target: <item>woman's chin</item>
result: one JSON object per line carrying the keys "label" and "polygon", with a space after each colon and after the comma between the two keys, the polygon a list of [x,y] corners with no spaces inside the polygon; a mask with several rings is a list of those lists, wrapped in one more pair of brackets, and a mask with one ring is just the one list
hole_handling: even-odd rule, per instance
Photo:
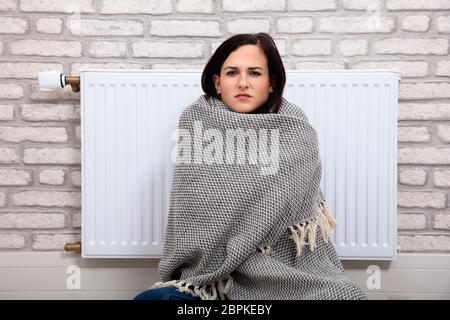
{"label": "woman's chin", "polygon": [[229,105],[229,107],[232,111],[242,113],[247,113],[251,112],[256,109],[256,107],[246,104],[238,104],[240,105],[232,104],[234,105]]}

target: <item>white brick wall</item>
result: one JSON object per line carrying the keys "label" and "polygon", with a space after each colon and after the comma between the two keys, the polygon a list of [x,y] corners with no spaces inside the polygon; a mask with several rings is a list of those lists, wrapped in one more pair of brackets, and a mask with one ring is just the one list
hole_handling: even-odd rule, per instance
{"label": "white brick wall", "polygon": [[22,78],[36,79],[36,74],[43,71],[53,70],[56,71],[63,71],[63,64],[59,63],[50,63],[16,62],[5,62],[0,64],[0,78],[7,78],[24,79]]}
{"label": "white brick wall", "polygon": [[74,12],[89,13],[95,13],[94,0],[73,0],[69,3],[63,1],[53,0],[42,0],[38,1],[32,0],[20,0],[20,11],[25,12],[39,12],[62,13],[70,13]]}
{"label": "white brick wall", "polygon": [[204,45],[200,42],[177,42],[148,41],[136,41],[131,44],[133,57],[160,58],[199,58],[203,57]]}
{"label": "white brick wall", "polygon": [[312,69],[317,70],[334,70],[345,69],[345,62],[337,61],[336,62],[330,61],[329,62],[325,61],[302,61],[297,63],[296,64],[296,69],[303,70],[308,70]]}
{"label": "white brick wall", "polygon": [[368,41],[363,39],[342,39],[339,43],[339,47],[341,55],[344,56],[350,56],[367,55],[368,53]]}
{"label": "white brick wall", "polygon": [[357,62],[352,65],[354,69],[381,69],[386,68],[391,69],[395,69],[399,71],[402,77],[424,77],[428,76],[429,72],[429,67],[428,62],[424,61],[399,61],[386,60],[382,61],[363,61]]}
{"label": "white brick wall", "polygon": [[425,214],[421,214],[411,213],[406,214],[400,213],[402,214],[398,214],[398,228],[399,230],[408,229],[413,229],[418,230],[425,229],[426,225],[426,216]]}
{"label": "white brick wall", "polygon": [[343,6],[345,9],[352,10],[365,10],[363,11],[370,10],[374,10],[377,8],[381,8],[382,2],[381,0],[343,0]]}
{"label": "white brick wall", "polygon": [[386,6],[388,10],[446,10],[450,9],[450,0],[429,0],[425,1],[419,0],[387,0]]}
{"label": "white brick wall", "polygon": [[72,182],[74,186],[79,187],[81,186],[81,172],[77,170],[72,172]]}
{"label": "white brick wall", "polygon": [[81,195],[79,192],[59,191],[40,191],[35,190],[33,191],[21,191],[17,192],[12,195],[13,199],[15,205],[20,206],[27,206],[60,207],[67,207],[80,208],[81,204]]}
{"label": "white brick wall", "polygon": [[370,18],[362,16],[364,17],[325,17],[319,18],[319,31],[326,33],[391,33],[394,29],[394,22],[393,18],[387,17],[378,17],[379,21],[375,24]]}
{"label": "white brick wall", "polygon": [[69,57],[82,57],[82,46],[81,42],[75,41],[42,40],[26,39],[28,40],[23,40],[11,41],[10,46],[11,54],[18,56],[24,55],[25,56],[46,56]]}
{"label": "white brick wall", "polygon": [[221,35],[220,22],[215,20],[180,20],[152,20],[150,23],[150,35],[159,36],[182,36],[205,37],[217,37]]}
{"label": "white brick wall", "polygon": [[426,142],[430,141],[430,136],[428,127],[406,126],[402,126],[398,128],[398,142]]}
{"label": "white brick wall", "polygon": [[59,104],[46,105],[42,104],[21,104],[21,116],[24,120],[29,121],[56,121],[79,120],[80,118],[80,111],[78,106]]}
{"label": "white brick wall", "polygon": [[[72,66],[71,70],[71,74],[75,75],[79,75],[79,71],[84,68],[99,69],[142,69],[144,68],[144,64],[138,63],[73,63]],[[115,53],[110,53],[113,54]]]}
{"label": "white brick wall", "polygon": [[1,120],[5,121],[10,120],[14,120],[14,105],[0,105],[0,122]]}
{"label": "white brick wall", "polygon": [[26,239],[24,235],[23,234],[11,233],[0,233],[0,249],[21,249],[25,247],[26,243]]}
{"label": "white brick wall", "polygon": [[36,22],[36,30],[38,33],[49,34],[59,34],[62,32],[62,28],[63,20],[59,18],[41,18],[43,19],[38,19]]}
{"label": "white brick wall", "polygon": [[108,20],[86,19],[71,19],[67,24],[68,29],[71,34],[75,36],[142,36],[144,29],[144,25],[143,21],[133,20]]}
{"label": "white brick wall", "polygon": [[399,235],[398,240],[399,246],[402,252],[422,252],[426,251],[431,252],[447,252],[450,244],[450,237],[445,235],[434,235],[428,234],[426,235]]}
{"label": "white brick wall", "polygon": [[24,163],[31,164],[80,164],[80,150],[72,148],[25,148],[23,154],[23,159]]}
{"label": "white brick wall", "polygon": [[277,11],[285,11],[286,7],[286,0],[263,0],[253,1],[231,0],[222,0],[222,8],[224,12],[241,12],[245,13],[247,12],[262,11],[266,12]]}
{"label": "white brick wall", "polygon": [[433,39],[425,38],[384,38],[386,39],[376,40],[375,43],[375,50],[377,54],[393,54],[416,55],[448,55],[449,40],[446,38],[437,38]]}
{"label": "white brick wall", "polygon": [[69,86],[66,86],[65,88],[51,92],[52,91],[41,91],[38,87],[37,83],[32,83],[30,86],[30,100],[37,101],[35,102],[42,101],[46,101],[46,102],[50,100],[56,102],[61,102],[61,100],[79,100],[81,94],[77,93],[73,93]]}
{"label": "white brick wall", "polygon": [[399,120],[450,120],[450,103],[432,102],[434,103],[399,103]]}
{"label": "white brick wall", "polygon": [[24,93],[23,87],[20,85],[15,84],[10,82],[11,83],[0,83],[0,99],[19,99],[23,97]]}
{"label": "white brick wall", "polygon": [[450,148],[421,147],[401,147],[398,151],[398,164],[418,164],[441,165],[450,165]]}
{"label": "white brick wall", "polygon": [[6,198],[6,193],[2,191],[0,191],[0,207],[3,207],[7,205]]}
{"label": "white brick wall", "polygon": [[28,19],[23,18],[7,17],[0,17],[0,34],[24,34],[28,32],[29,26]]}
{"label": "white brick wall", "polygon": [[398,205],[402,207],[413,208],[413,207],[422,208],[433,208],[437,209],[446,208],[447,196],[445,192],[413,191],[399,191],[398,194]]}
{"label": "white brick wall", "polygon": [[252,33],[259,32],[263,32],[270,33],[270,22],[266,19],[236,19],[228,22],[227,27],[228,32],[232,34],[237,34],[242,32],[239,30],[249,30],[246,32]]}
{"label": "white brick wall", "polygon": [[68,141],[68,134],[66,128],[52,127],[8,127],[4,126],[0,128],[0,139],[9,142],[23,142],[27,141],[36,142],[64,142]]}
{"label": "white brick wall", "polygon": [[437,29],[439,33],[449,33],[450,31],[450,16],[441,16],[437,18]]}
{"label": "white brick wall", "polygon": [[450,77],[450,60],[441,60],[443,61],[438,61],[436,67],[436,76],[443,76]]}
{"label": "white brick wall", "polygon": [[407,16],[402,18],[401,21],[401,26],[402,30],[406,31],[417,32],[425,32],[428,30],[430,23],[431,20],[429,16],[423,15],[410,15],[412,16]]}
{"label": "white brick wall", "polygon": [[99,41],[93,41],[90,46],[89,52],[90,56],[99,58],[116,57],[125,57],[127,50],[127,46],[126,42]]}
{"label": "white brick wall", "polygon": [[31,170],[21,170],[13,169],[0,169],[0,186],[23,186],[30,185],[32,181],[32,174]]}
{"label": "white brick wall", "polygon": [[65,219],[65,215],[62,213],[7,213],[3,214],[0,214],[0,228],[5,229],[48,229],[63,228],[66,226]]}
{"label": "white brick wall", "polygon": [[281,18],[277,19],[277,32],[282,33],[290,33],[294,34],[301,33],[309,33],[313,32],[313,21],[311,17],[289,17],[285,18]]}
{"label": "white brick wall", "polygon": [[292,9],[292,10],[297,11],[316,11],[331,10],[335,10],[337,7],[337,1],[335,0],[324,0],[320,1],[310,0],[294,0],[290,1]]}
{"label": "white brick wall", "polygon": [[441,125],[437,127],[437,131],[438,137],[439,137],[441,141],[448,143],[450,142],[450,126],[446,125]]}
{"label": "white brick wall", "polygon": [[439,99],[450,98],[450,83],[446,81],[441,82],[414,83],[406,83],[400,84],[399,89],[399,98],[402,100],[416,100],[435,99]]}
{"label": "white brick wall", "polygon": [[201,13],[210,14],[214,13],[214,9],[215,1],[211,0],[178,0],[177,3],[176,8],[177,12],[182,13]]}
{"label": "white brick wall", "polygon": [[327,55],[331,55],[332,49],[332,44],[331,40],[325,39],[313,39],[311,40],[301,40],[294,42],[292,50],[292,54],[296,56],[314,56]]}
{"label": "white brick wall", "polygon": [[33,234],[32,239],[32,250],[60,250],[64,247],[65,243],[80,242],[81,238],[79,234]]}
{"label": "white brick wall", "polygon": [[0,250],[62,250],[64,243],[79,240],[81,222],[80,121],[79,93],[73,93],[70,88],[49,92],[39,90],[36,78],[39,71],[56,70],[77,75],[82,68],[129,69],[202,69],[210,56],[225,39],[234,34],[249,32],[267,32],[272,34],[287,69],[396,69],[400,71],[398,143],[398,217],[399,241],[402,251],[450,252],[450,124],[450,40],[450,0],[269,0],[253,1],[231,0],[73,0],[69,2],[57,0],[2,0],[0,4]]}
{"label": "white brick wall", "polygon": [[101,6],[100,13],[105,14],[147,14],[158,15],[169,14],[173,12],[172,4],[171,0],[131,0],[125,1],[109,0],[101,1]]}
{"label": "white brick wall", "polygon": [[0,2],[0,11],[12,11],[16,10],[17,4],[16,6],[17,1],[15,0],[4,0]]}
{"label": "white brick wall", "polygon": [[450,230],[450,214],[437,214],[435,217],[434,223],[434,227],[437,229],[441,229]]}
{"label": "white brick wall", "polygon": [[400,184],[413,185],[423,186],[426,182],[427,175],[427,171],[426,171],[422,169],[406,169],[404,170],[400,170],[399,182]]}
{"label": "white brick wall", "polygon": [[18,156],[17,152],[15,148],[12,148],[0,147],[0,164],[8,164],[18,162]]}
{"label": "white brick wall", "polygon": [[65,175],[65,171],[60,169],[58,170],[42,170],[39,174],[39,181],[41,184],[54,185],[63,185],[64,183]]}
{"label": "white brick wall", "polygon": [[448,171],[435,170],[433,174],[434,174],[434,182],[437,187],[441,187],[448,188],[450,187],[450,171],[446,170]]}

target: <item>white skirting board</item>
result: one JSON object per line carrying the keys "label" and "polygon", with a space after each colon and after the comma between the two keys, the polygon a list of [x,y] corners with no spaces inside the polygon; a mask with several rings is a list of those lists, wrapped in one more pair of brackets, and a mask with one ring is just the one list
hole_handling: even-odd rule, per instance
{"label": "white skirting board", "polygon": [[[61,252],[0,252],[0,299],[114,299],[125,300],[130,299],[159,280],[157,270],[159,259],[84,259],[78,254]],[[397,261],[343,261],[344,266],[350,278],[366,291],[369,299],[450,299],[450,254],[427,254],[399,253]],[[380,289],[369,290],[366,285],[368,279],[375,275],[367,272],[367,267],[377,265],[380,269]],[[76,288],[79,282],[80,288]]]}

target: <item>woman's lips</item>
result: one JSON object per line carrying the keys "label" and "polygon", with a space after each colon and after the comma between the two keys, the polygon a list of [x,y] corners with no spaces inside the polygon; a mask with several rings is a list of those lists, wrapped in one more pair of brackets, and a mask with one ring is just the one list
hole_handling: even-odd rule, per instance
{"label": "woman's lips", "polygon": [[246,95],[237,95],[236,98],[240,100],[246,100],[251,98],[250,96]]}

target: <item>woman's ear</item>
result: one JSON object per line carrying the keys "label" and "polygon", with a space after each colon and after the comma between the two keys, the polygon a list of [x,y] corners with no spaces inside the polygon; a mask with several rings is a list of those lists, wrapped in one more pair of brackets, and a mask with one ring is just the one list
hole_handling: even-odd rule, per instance
{"label": "woman's ear", "polygon": [[214,74],[213,77],[214,84],[216,89],[217,94],[220,94],[220,80],[219,76]]}
{"label": "woman's ear", "polygon": [[273,93],[274,91],[275,86],[275,82],[273,81],[271,81],[270,84],[269,89],[269,93]]}

